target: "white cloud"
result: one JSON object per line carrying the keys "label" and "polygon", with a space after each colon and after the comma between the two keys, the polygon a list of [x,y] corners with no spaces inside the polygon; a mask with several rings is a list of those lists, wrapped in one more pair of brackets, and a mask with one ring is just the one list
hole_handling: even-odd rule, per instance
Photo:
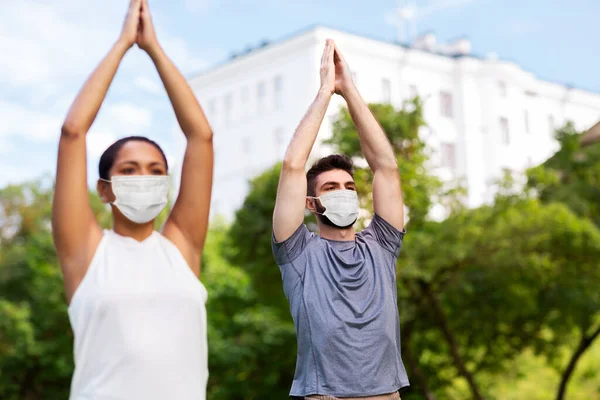
{"label": "white cloud", "polygon": [[0,155],[4,154],[8,154],[14,151],[15,150],[15,146],[14,145],[8,138],[4,137],[0,137]]}
{"label": "white cloud", "polygon": [[107,148],[118,139],[116,137],[113,133],[108,132],[93,130],[87,136],[86,140],[87,150],[89,155],[93,160],[98,159]]}
{"label": "white cloud", "polygon": [[0,99],[0,130],[0,138],[7,140],[17,136],[34,141],[46,141],[58,138],[63,117],[27,108],[17,104],[4,101]]}
{"label": "white cloud", "polygon": [[163,89],[158,83],[151,79],[143,76],[137,76],[134,81],[134,86],[147,92],[153,94],[159,94],[163,93]]}
{"label": "white cloud", "polygon": [[207,65],[206,61],[198,57],[195,57],[189,47],[186,41],[180,38],[172,37],[166,37],[160,40],[166,52],[176,65],[184,74],[200,70],[206,67]]}
{"label": "white cloud", "polygon": [[[56,81],[63,81],[71,85],[80,85],[82,79],[88,75],[101,59],[119,36],[127,5],[125,1],[111,0],[103,0],[102,6],[70,0],[58,0],[49,4],[31,0],[22,0],[3,4],[0,21],[0,84],[7,86],[20,88],[27,87],[32,88],[44,85],[56,87]],[[188,45],[183,39],[160,33],[168,30],[157,26],[160,42],[174,60],[179,68],[188,72],[206,64],[194,55]],[[141,66],[147,69],[153,68],[137,48],[133,48],[131,53],[139,53],[133,58],[129,53],[127,59],[135,58],[134,62],[126,62],[126,73],[139,75]]]}
{"label": "white cloud", "polygon": [[109,126],[111,131],[128,135],[137,134],[150,127],[151,125],[152,116],[149,110],[129,103],[119,103],[112,105],[108,105],[104,114],[99,119],[99,124],[102,126]]}
{"label": "white cloud", "polygon": [[80,75],[91,69],[96,54],[115,38],[115,34],[108,36],[106,31],[94,23],[86,24],[79,20],[77,25],[60,14],[60,8],[37,2],[24,0],[3,5],[0,17],[0,52],[4,55],[0,59],[0,75],[4,84],[18,87],[27,86],[37,86],[48,82]]}
{"label": "white cloud", "polygon": [[[21,144],[40,143],[45,147],[56,146],[64,117],[76,94],[87,77],[106,54],[119,35],[128,4],[128,0],[104,0],[97,2],[83,2],[79,0],[20,0],[13,2],[2,2],[0,14],[0,129],[0,153],[6,165],[9,154],[23,152]],[[154,119],[163,122],[174,119],[171,110],[163,111],[164,105],[155,101],[160,96],[166,96],[152,64],[144,52],[134,47],[126,56],[117,75],[107,99],[87,139],[91,167],[104,150],[119,137],[147,133],[152,127]],[[206,63],[195,55],[189,43],[173,34],[173,25],[156,26],[161,45],[183,73],[188,74],[205,67]],[[28,162],[29,176],[13,174],[12,182],[40,175],[55,168],[49,162],[35,159]],[[189,6],[201,10],[210,6],[210,0],[187,0]],[[3,165],[0,184],[5,183],[4,176],[8,171],[21,170],[17,168],[10,169]],[[170,23],[153,10],[156,21]],[[151,0],[151,6],[160,1]],[[149,93],[157,96],[150,99]]]}
{"label": "white cloud", "polygon": [[40,178],[41,174],[40,170],[33,168],[28,163],[28,168],[23,168],[23,166],[17,165],[10,165],[4,162],[0,162],[0,171],[2,171],[2,174],[0,174],[0,187],[12,184],[18,184],[26,181],[30,181],[35,179]]}

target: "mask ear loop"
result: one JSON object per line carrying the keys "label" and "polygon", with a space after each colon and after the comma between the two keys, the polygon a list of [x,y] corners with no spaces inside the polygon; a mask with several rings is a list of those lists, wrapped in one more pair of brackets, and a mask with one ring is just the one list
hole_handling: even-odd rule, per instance
{"label": "mask ear loop", "polygon": [[[111,180],[107,180],[103,178],[99,178],[99,180],[107,183],[110,183],[112,187],[112,182]],[[107,201],[108,204],[110,204],[114,205],[114,202]],[[102,197],[101,199],[104,201],[106,200]]]}

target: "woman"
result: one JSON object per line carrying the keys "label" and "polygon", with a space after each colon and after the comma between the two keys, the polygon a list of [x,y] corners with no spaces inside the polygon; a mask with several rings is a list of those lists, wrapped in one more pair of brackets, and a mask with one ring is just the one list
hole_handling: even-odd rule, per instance
{"label": "woman", "polygon": [[[75,336],[75,370],[71,387],[71,400],[146,399],[205,399],[207,376],[206,314],[205,309],[206,291],[198,279],[202,250],[206,235],[211,193],[213,161],[212,132],[202,110],[185,80],[162,50],[155,35],[147,0],[132,0],[120,38],[89,78],[73,103],[63,126],[59,146],[56,185],[53,207],[53,234],[63,273],[71,323]],[[154,219],[167,204],[168,170],[166,158],[157,144],[143,137],[123,138],[107,149],[100,161],[100,177],[97,188],[103,201],[112,204],[113,230],[103,232],[94,218],[88,199],[86,163],[86,135],[95,118],[122,58],[135,43],[149,55],[157,68],[187,142],[179,195],[161,233],[153,231]]]}

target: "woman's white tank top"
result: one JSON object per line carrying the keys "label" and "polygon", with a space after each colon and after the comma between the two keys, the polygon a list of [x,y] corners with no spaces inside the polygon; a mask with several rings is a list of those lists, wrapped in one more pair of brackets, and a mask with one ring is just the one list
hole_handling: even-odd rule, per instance
{"label": "woman's white tank top", "polygon": [[189,400],[205,400],[208,375],[206,317],[206,289],[193,273],[177,247],[157,231],[142,242],[118,235],[113,231],[105,231],[87,272],[75,293],[69,307],[69,315],[75,338],[74,348],[75,370],[71,386],[71,400]]}

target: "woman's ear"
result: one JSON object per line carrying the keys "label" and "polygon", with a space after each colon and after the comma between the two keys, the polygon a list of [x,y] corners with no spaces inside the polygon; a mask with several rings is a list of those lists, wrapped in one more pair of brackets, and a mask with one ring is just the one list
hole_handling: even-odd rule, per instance
{"label": "woman's ear", "polygon": [[97,191],[99,195],[102,202],[106,204],[107,203],[109,203],[110,194],[110,185],[109,183],[99,179],[97,182]]}

